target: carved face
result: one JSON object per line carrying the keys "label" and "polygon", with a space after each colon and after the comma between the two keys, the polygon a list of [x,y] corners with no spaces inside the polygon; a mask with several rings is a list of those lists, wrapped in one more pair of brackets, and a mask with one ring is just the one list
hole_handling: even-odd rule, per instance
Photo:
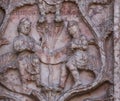
{"label": "carved face", "polygon": [[33,62],[34,65],[39,64],[39,59],[35,58],[34,57]]}
{"label": "carved face", "polygon": [[29,19],[22,19],[20,22],[19,27],[18,25],[18,30],[20,33],[24,33],[22,34],[28,35],[31,30],[31,21],[30,23]]}
{"label": "carved face", "polygon": [[40,62],[38,57],[34,55],[32,58],[32,63],[34,66],[39,65]]}
{"label": "carved face", "polygon": [[72,25],[74,26],[70,26],[68,29],[70,35],[74,38],[78,37],[79,29],[77,25]]}

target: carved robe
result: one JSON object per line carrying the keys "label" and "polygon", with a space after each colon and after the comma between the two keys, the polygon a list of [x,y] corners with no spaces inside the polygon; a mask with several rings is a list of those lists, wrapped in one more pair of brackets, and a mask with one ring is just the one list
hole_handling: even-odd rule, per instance
{"label": "carved robe", "polygon": [[71,47],[73,50],[73,54],[69,59],[67,64],[70,64],[80,69],[84,69],[86,67],[88,60],[88,58],[87,51],[83,49],[87,47],[86,46],[82,44],[84,42],[82,41],[81,43],[81,39],[79,38],[76,39],[73,39],[72,44],[71,42]]}
{"label": "carved robe", "polygon": [[35,55],[34,51],[35,47],[35,40],[31,37],[23,35],[19,35],[21,36],[17,36],[14,41],[14,47],[15,51],[19,53],[18,58],[18,63],[20,72],[22,79],[22,83],[27,83],[29,81],[37,81],[35,82],[39,81],[38,78],[39,80],[39,76],[38,76],[40,72],[39,71],[40,68],[39,67],[40,63],[39,65],[40,61],[39,63],[39,58]]}

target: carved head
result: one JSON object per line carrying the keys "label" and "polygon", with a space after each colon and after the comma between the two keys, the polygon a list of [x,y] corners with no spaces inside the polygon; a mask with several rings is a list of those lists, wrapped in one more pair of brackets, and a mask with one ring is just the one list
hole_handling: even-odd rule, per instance
{"label": "carved head", "polygon": [[31,60],[32,65],[35,66],[39,65],[40,61],[38,56],[36,55],[32,55]]}
{"label": "carved head", "polygon": [[68,31],[70,35],[74,38],[77,38],[79,35],[80,31],[78,23],[75,21],[70,21],[68,24]]}
{"label": "carved head", "polygon": [[29,19],[28,18],[24,18],[20,20],[18,27],[18,32],[23,34],[28,35],[31,30],[31,23]]}

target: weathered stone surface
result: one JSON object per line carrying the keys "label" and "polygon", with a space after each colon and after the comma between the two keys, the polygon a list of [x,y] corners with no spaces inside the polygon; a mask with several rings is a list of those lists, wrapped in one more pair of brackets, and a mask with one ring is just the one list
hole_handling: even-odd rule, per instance
{"label": "weathered stone surface", "polygon": [[119,70],[120,66],[120,40],[119,27],[120,17],[119,0],[1,0],[0,3],[0,101],[120,101],[120,74]]}
{"label": "weathered stone surface", "polygon": [[119,0],[117,0],[115,1],[114,10],[115,10],[114,13],[115,17],[114,15],[114,56],[115,60],[114,65],[114,95],[115,101],[119,101],[120,99],[120,81],[119,83],[120,79],[120,32],[119,28],[120,28],[119,24],[120,20],[120,8],[119,10],[120,4],[119,6],[120,2]]}

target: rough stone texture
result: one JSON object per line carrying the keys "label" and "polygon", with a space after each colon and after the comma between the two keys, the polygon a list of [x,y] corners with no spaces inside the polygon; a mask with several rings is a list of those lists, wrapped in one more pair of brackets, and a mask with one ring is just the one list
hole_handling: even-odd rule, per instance
{"label": "rough stone texture", "polygon": [[120,38],[119,30],[120,10],[120,1],[118,0],[53,0],[0,0],[0,101],[119,101],[120,99],[120,75],[119,71],[120,67]]}
{"label": "rough stone texture", "polygon": [[119,83],[120,79],[120,29],[118,28],[120,28],[119,24],[120,20],[120,1],[118,0],[115,1],[114,9],[115,13],[114,11],[114,55],[115,59],[114,68],[114,95],[115,101],[119,101],[120,99],[120,81]]}

